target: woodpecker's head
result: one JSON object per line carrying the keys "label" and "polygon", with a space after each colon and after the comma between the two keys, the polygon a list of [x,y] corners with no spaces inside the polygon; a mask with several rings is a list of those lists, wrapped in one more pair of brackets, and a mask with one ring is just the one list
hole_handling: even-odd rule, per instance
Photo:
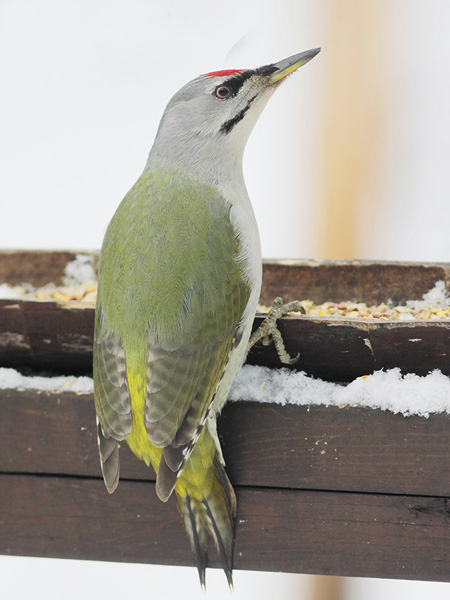
{"label": "woodpecker's head", "polygon": [[226,70],[211,72],[200,76],[186,84],[172,97],[164,112],[150,157],[166,158],[165,162],[186,162],[222,159],[224,154],[230,155],[230,151],[237,160],[242,160],[242,154],[249,135],[268,100],[275,90],[287,76],[316,56],[321,49],[317,48],[290,57],[275,63],[254,69]]}

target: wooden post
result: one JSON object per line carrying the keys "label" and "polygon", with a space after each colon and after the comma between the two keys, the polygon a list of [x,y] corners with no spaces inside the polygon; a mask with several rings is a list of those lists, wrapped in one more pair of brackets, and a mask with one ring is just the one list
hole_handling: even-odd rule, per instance
{"label": "wooden post", "polygon": [[385,69],[386,49],[387,3],[383,0],[376,2],[362,2],[358,0],[328,0],[324,13],[327,18],[326,33],[324,37],[322,59],[325,63],[324,104],[321,155],[318,230],[318,255],[329,258],[348,258],[358,256],[358,224],[377,196],[376,188],[378,163],[382,145],[386,94],[388,86]]}
{"label": "wooden post", "polygon": [[310,600],[344,600],[343,589],[343,578],[330,576],[312,576],[310,579]]}

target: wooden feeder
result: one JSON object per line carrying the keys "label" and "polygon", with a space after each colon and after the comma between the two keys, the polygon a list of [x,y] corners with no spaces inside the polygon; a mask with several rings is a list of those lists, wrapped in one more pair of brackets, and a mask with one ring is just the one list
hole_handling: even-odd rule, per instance
{"label": "wooden feeder", "polygon": [[[450,581],[450,456],[449,415],[433,414],[428,419],[366,408],[311,406],[283,406],[253,402],[228,403],[218,421],[228,473],[238,496],[234,566],[239,569],[445,581]],[[121,480],[117,491],[109,497],[101,479],[96,440],[94,406],[91,394],[0,390],[0,553],[6,554],[182,565],[194,564],[174,501],[164,505],[155,496],[153,471],[135,459],[124,443],[121,449]],[[343,319],[292,315],[278,322],[290,355],[301,354],[295,368],[329,381],[347,382],[378,369],[396,367],[422,375],[436,368],[450,376],[450,321],[381,321],[377,319]],[[371,303],[419,299],[441,279],[449,286],[450,264],[375,263],[355,261],[266,261],[261,302],[269,306],[276,295],[288,300],[308,298],[316,302],[348,300]],[[70,302],[46,302],[0,299],[0,366],[46,370],[71,374],[91,373],[94,305]],[[0,252],[0,283],[60,284],[66,264],[76,257],[73,252]],[[249,363],[280,367],[274,348],[257,345],[249,355]],[[213,551],[209,566],[219,566]],[[257,314],[255,326],[264,318]]]}

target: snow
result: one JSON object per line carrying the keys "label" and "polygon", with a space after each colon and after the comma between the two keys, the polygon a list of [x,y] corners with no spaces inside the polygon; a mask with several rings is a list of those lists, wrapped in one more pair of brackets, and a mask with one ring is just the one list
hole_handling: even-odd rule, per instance
{"label": "snow", "polygon": [[52,301],[70,300],[87,301],[93,301],[95,304],[97,285],[97,273],[94,265],[95,259],[93,255],[88,254],[78,253],[73,261],[67,262],[64,273],[63,283],[65,287],[57,286],[51,282],[40,288],[36,288],[29,283],[24,283],[14,286],[7,283],[0,284],[0,299],[16,299]]}
{"label": "snow", "polygon": [[[229,397],[229,401],[252,401],[285,405],[313,406],[314,405],[363,407],[386,410],[406,416],[415,415],[426,417],[433,413],[450,413],[450,379],[437,369],[426,376],[411,374],[402,375],[399,369],[384,371],[377,371],[370,375],[358,378],[346,385],[328,382],[311,377],[301,372],[246,365],[235,379]],[[67,391],[87,393],[93,393],[93,380],[89,377],[63,377],[25,376],[10,368],[0,368],[0,389],[36,390],[58,392]]]}
{"label": "snow", "polygon": [[427,306],[439,306],[443,308],[449,306],[449,299],[447,293],[445,282],[442,280],[440,280],[435,283],[434,287],[424,294],[422,300],[410,300],[406,302],[407,306],[412,308],[415,310],[419,310]]}
{"label": "snow", "polygon": [[358,378],[346,385],[337,384],[313,378],[302,372],[297,372],[286,370],[246,365],[236,378],[230,393],[229,401],[250,400],[265,403],[274,403],[284,405],[305,405],[346,406],[376,408],[401,413],[405,416],[416,415],[427,417],[432,413],[450,413],[450,380],[437,369],[426,376],[411,374],[402,375],[398,368],[385,371],[377,371],[370,375]]}
{"label": "snow", "polygon": [[11,286],[10,285],[6,283],[2,283],[1,285],[0,283],[0,298],[3,299],[14,299],[21,298],[23,295],[19,289],[19,288]]}
{"label": "snow", "polygon": [[0,367],[0,389],[16,389],[21,391],[26,390],[30,390],[58,392],[66,391],[88,393],[93,393],[93,381],[91,377],[83,376],[55,376],[51,377],[43,376],[25,376],[14,369]]}
{"label": "snow", "polygon": [[94,259],[92,255],[86,254],[78,253],[75,259],[67,264],[65,268],[65,275],[63,282],[65,286],[75,285],[79,285],[86,282],[97,281],[97,275],[93,263]]}

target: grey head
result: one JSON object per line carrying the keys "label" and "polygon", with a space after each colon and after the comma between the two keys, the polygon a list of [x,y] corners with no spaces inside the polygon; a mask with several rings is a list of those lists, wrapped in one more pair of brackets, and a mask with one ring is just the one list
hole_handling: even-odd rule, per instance
{"label": "grey head", "polygon": [[148,166],[155,165],[190,171],[202,169],[206,171],[224,164],[237,165],[242,164],[243,151],[250,133],[269,98],[287,76],[316,56],[321,49],[317,48],[290,57],[275,63],[254,69],[226,70],[207,73],[196,78],[185,85],[170,100],[163,114],[154,144],[149,156]]}

